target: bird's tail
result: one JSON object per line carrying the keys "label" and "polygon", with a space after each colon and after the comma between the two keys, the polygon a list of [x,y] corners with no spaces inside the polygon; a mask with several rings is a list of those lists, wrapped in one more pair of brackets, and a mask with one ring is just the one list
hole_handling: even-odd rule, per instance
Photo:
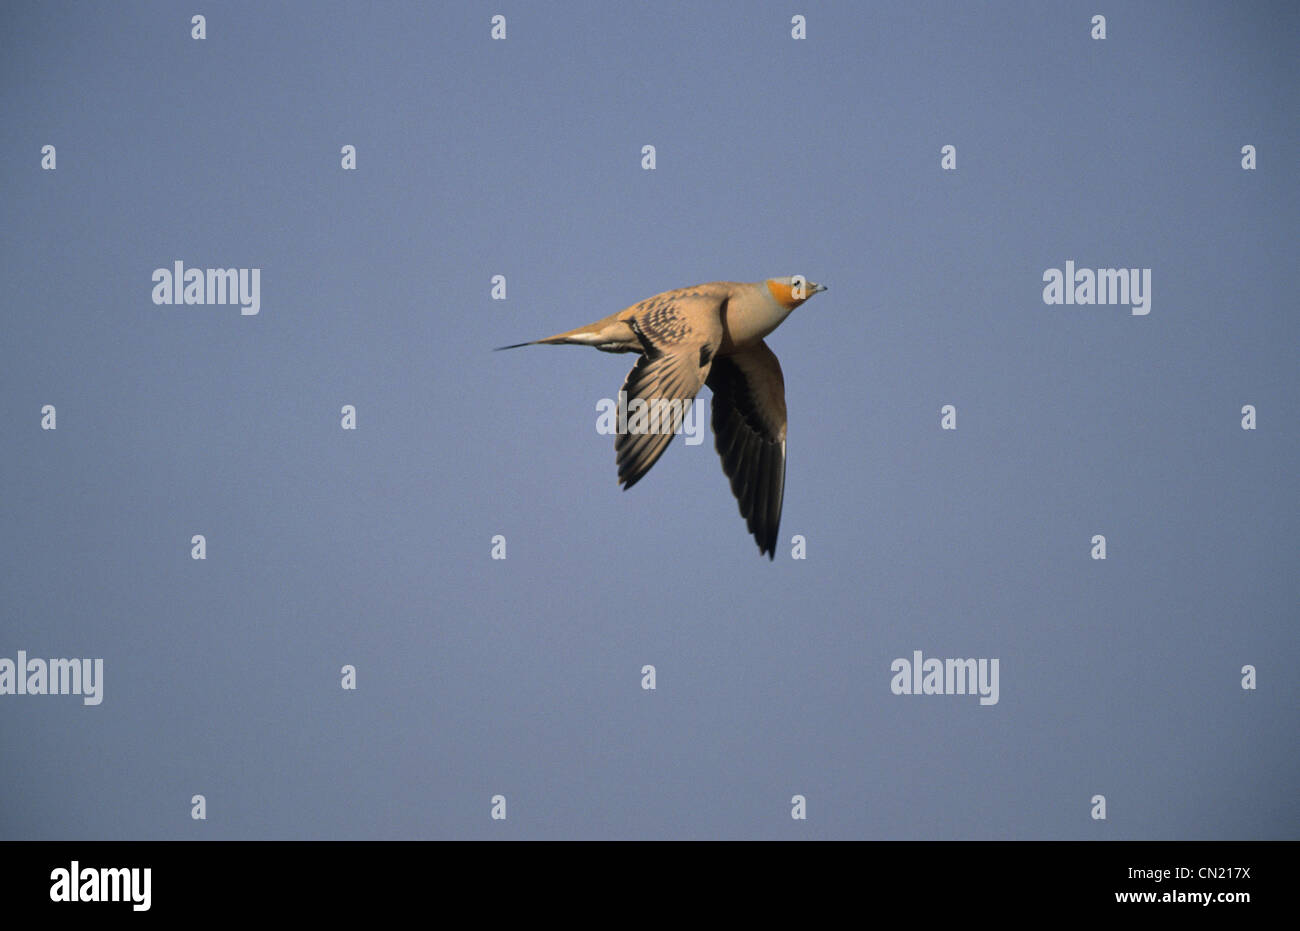
{"label": "bird's tail", "polygon": [[533,345],[573,343],[583,343],[583,341],[574,339],[562,335],[558,335],[537,340],[497,347],[492,351],[499,351]]}
{"label": "bird's tail", "polygon": [[498,351],[532,345],[549,344],[547,345],[571,344],[592,346],[600,344],[605,339],[601,333],[593,330],[592,326],[586,326],[536,340],[498,347],[493,351]]}

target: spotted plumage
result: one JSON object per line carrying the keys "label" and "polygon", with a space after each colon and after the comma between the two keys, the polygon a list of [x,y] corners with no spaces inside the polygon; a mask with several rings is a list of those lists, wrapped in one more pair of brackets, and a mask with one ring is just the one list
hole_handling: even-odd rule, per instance
{"label": "spotted plumage", "polygon": [[763,340],[798,306],[825,287],[797,276],[746,283],[722,281],[661,293],[586,326],[539,340],[500,348],[537,344],[579,344],[614,353],[633,352],[641,355],[625,380],[621,394],[630,409],[635,401],[666,413],[657,430],[629,430],[616,435],[615,446],[619,482],[627,489],[642,479],[663,453],[699,390],[707,383],[713,393],[712,423],[716,448],[741,512],[762,553],[774,558],[783,504],[786,452],[786,414],[783,377],[778,359]]}

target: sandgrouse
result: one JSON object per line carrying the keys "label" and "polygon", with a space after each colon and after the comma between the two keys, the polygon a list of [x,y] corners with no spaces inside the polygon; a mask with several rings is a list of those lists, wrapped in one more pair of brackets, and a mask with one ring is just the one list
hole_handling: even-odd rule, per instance
{"label": "sandgrouse", "polygon": [[[712,421],[716,448],[742,514],[762,553],[773,559],[783,505],[787,420],[782,371],[776,356],[763,340],[798,306],[826,287],[795,275],[748,283],[721,281],[663,292],[588,325],[542,339],[498,348],[507,349],[539,344],[579,344],[614,353],[635,352],[641,355],[625,380],[619,401],[619,425],[615,446],[619,481],[626,490],[642,478],[664,452],[694,397],[706,383],[713,392]],[[626,420],[626,413],[639,407],[652,411],[647,430],[646,418]]]}

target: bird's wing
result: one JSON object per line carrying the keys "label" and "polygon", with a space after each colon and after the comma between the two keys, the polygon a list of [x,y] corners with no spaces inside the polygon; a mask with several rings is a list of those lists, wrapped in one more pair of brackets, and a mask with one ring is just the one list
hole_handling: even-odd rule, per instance
{"label": "bird's wing", "polygon": [[716,359],[706,381],[713,393],[712,420],[716,448],[740,510],[762,553],[773,559],[782,511],[786,462],[787,417],[782,370],[777,357],[763,341],[742,352]]}
{"label": "bird's wing", "polygon": [[626,378],[620,398],[620,427],[626,422],[626,431],[616,434],[615,446],[619,481],[627,490],[643,477],[655,463],[679,429],[692,400],[704,384],[722,337],[721,308],[725,298],[697,293],[671,292],[639,305],[635,314],[625,319],[641,344],[642,354]]}

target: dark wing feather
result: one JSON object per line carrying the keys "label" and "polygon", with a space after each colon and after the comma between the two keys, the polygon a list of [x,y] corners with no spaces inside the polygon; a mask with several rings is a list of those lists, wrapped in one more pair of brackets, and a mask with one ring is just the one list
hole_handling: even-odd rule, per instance
{"label": "dark wing feather", "polygon": [[786,412],[783,377],[777,356],[762,341],[742,353],[715,358],[706,382],[713,393],[712,421],[716,448],[742,514],[761,551],[773,559],[782,512],[786,462]]}

